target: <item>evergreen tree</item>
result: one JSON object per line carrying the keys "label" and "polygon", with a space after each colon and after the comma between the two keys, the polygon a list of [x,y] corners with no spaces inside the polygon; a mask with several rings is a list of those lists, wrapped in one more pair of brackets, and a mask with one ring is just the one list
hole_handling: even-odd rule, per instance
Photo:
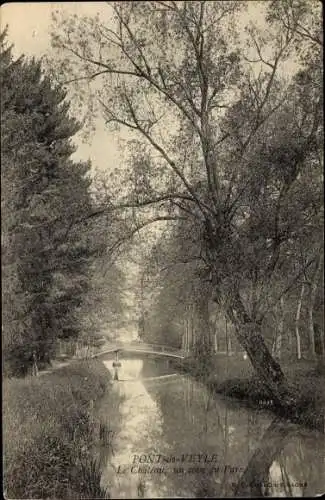
{"label": "evergreen tree", "polygon": [[57,336],[76,336],[78,332],[77,312],[88,286],[88,266],[94,250],[86,227],[76,223],[90,212],[91,206],[88,172],[90,167],[89,163],[73,162],[71,156],[76,149],[70,140],[80,128],[80,124],[69,115],[69,104],[66,100],[66,93],[61,87],[53,85],[49,77],[43,73],[40,62],[34,59],[28,60],[24,57],[14,60],[11,48],[6,45],[6,33],[1,33],[1,87],[2,91],[1,112],[2,119],[1,134],[2,165],[3,279],[3,320],[4,358],[10,373],[25,373],[35,351],[39,361],[49,361]]}

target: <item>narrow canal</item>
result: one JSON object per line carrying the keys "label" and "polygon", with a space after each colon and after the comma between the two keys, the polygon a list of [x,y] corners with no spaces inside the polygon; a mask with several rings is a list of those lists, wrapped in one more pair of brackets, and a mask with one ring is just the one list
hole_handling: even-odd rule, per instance
{"label": "narrow canal", "polygon": [[[164,360],[136,359],[123,359],[112,388],[122,396],[119,423],[113,431],[112,445],[100,450],[102,474],[102,485],[110,491],[111,498],[173,498],[264,496],[314,496],[325,491],[325,468],[324,435],[287,422],[276,419],[269,411],[247,409],[239,402],[213,395],[200,383],[187,376],[176,373]],[[110,372],[114,375],[113,361],[102,359]]]}

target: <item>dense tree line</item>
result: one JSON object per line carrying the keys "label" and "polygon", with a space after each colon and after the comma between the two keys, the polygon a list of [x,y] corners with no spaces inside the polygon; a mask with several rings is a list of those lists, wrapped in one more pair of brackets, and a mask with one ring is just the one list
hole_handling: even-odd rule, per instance
{"label": "dense tree line", "polygon": [[[199,344],[204,344],[212,352],[238,350],[238,345],[234,336],[233,325],[228,321],[222,304],[217,304],[214,299],[214,290],[211,285],[209,269],[200,257],[198,242],[194,237],[193,230],[183,224],[183,231],[170,230],[168,238],[162,235],[151,251],[151,259],[147,259],[143,264],[139,287],[142,291],[143,300],[141,337],[146,341],[182,347],[195,354]],[[263,336],[273,356],[280,360],[286,361],[303,358],[313,359],[322,357],[324,341],[323,337],[324,289],[320,274],[321,266],[321,256],[319,256],[288,293],[282,296],[274,308],[266,314],[262,324]],[[205,313],[200,316],[200,304],[205,306]],[[210,318],[208,322],[202,323],[202,316]],[[301,256],[297,254],[295,258],[299,260]],[[280,285],[276,284],[275,293]]]}
{"label": "dense tree line", "polygon": [[200,241],[200,235],[195,233],[195,227],[183,221],[175,225],[166,235],[162,234],[152,249],[150,257],[144,260],[142,268],[139,289],[143,288],[142,329],[141,335],[144,340],[182,348],[200,358],[204,355],[212,354],[216,351],[239,350],[239,346],[236,341],[231,323],[225,318],[222,308],[215,303],[210,269],[202,256]]}
{"label": "dense tree line", "polygon": [[[86,298],[97,291],[94,279],[94,259],[105,251],[107,240],[95,238],[98,224],[82,222],[92,210],[94,204],[90,194],[90,163],[71,160],[76,146],[70,141],[80,128],[80,124],[70,114],[66,93],[61,86],[54,85],[50,77],[43,70],[39,61],[22,57],[15,59],[6,41],[6,31],[1,36],[1,129],[2,191],[1,206],[2,210],[3,334],[3,350],[5,374],[25,374],[35,358],[41,363],[48,363],[55,353],[55,343],[58,338],[65,339],[77,338],[85,329],[82,309]],[[92,336],[97,329],[96,322],[92,327]]]}
{"label": "dense tree line", "polygon": [[[246,2],[117,2],[108,6],[111,17],[109,26],[97,18],[54,18],[53,48],[65,52],[58,65],[54,65],[55,72],[74,87],[76,97],[85,104],[91,103],[90,118],[102,111],[107,124],[117,130],[126,128],[132,134],[128,166],[118,177],[123,180],[123,191],[118,184],[111,191],[110,204],[102,207],[102,213],[124,208],[131,216],[137,208],[135,232],[154,222],[166,220],[192,225],[200,243],[200,254],[208,269],[214,299],[232,324],[238,341],[247,354],[257,374],[265,383],[278,403],[291,406],[292,396],[280,364],[264,336],[266,319],[309,275],[311,303],[315,304],[318,281],[314,279],[322,265],[322,152],[323,134],[321,61],[322,55],[321,6],[306,0],[269,2],[263,8],[258,22],[248,22],[243,31],[239,21],[241,13],[247,6]],[[312,321],[313,311],[311,305],[308,309],[310,337],[315,333]],[[297,65],[286,73],[286,69],[293,60]],[[88,84],[85,102],[85,80]],[[323,339],[319,348],[324,353]],[[82,41],[87,33],[87,45]]]}
{"label": "dense tree line", "polygon": [[188,343],[189,351],[200,350],[203,345],[208,349],[212,346],[213,337],[209,322],[209,302],[212,290],[209,278],[210,273],[200,254],[200,244],[199,235],[195,233],[195,227],[186,221],[175,223],[173,228],[170,228],[167,234],[162,234],[152,249],[150,257],[143,263],[142,282],[146,299],[144,303],[144,314],[146,318],[144,326],[143,338],[152,341],[157,340],[162,344],[168,344],[178,347],[184,347],[184,337],[186,328],[192,329],[191,338]]}

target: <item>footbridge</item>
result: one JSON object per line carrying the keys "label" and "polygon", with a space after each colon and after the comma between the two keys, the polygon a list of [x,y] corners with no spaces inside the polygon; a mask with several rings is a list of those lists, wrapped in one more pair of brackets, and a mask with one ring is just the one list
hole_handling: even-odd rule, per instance
{"label": "footbridge", "polygon": [[119,342],[107,344],[102,347],[100,351],[96,352],[92,357],[98,357],[106,354],[113,353],[117,353],[117,357],[119,352],[140,353],[162,356],[172,358],[185,359],[189,354],[184,351],[184,350],[167,346],[155,344],[151,344],[140,342],[135,341],[133,342]]}

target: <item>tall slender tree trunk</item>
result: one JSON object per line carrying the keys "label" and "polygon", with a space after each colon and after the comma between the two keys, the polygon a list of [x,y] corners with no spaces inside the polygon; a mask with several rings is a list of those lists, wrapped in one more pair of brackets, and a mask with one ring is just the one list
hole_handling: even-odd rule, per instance
{"label": "tall slender tree trunk", "polygon": [[219,347],[218,342],[218,334],[215,328],[214,337],[214,351],[217,352],[218,352]]}
{"label": "tall slender tree trunk", "polygon": [[279,309],[277,311],[277,316],[279,316],[276,327],[276,334],[275,339],[272,350],[272,354],[276,359],[280,359],[281,357],[282,342],[283,338],[284,322],[284,298],[282,297],[281,296]]}
{"label": "tall slender tree trunk", "polygon": [[292,352],[293,337],[293,333],[291,329],[291,328],[288,327],[287,330],[287,339],[289,351]]}
{"label": "tall slender tree trunk", "polygon": [[232,354],[232,343],[230,334],[229,329],[229,327],[228,322],[226,317],[226,321],[225,326],[226,326],[225,333],[226,333],[225,337],[226,349],[227,357]]}
{"label": "tall slender tree trunk", "polygon": [[190,319],[189,312],[190,312],[188,309],[187,313],[186,322],[186,352],[189,352],[190,350]]}
{"label": "tall slender tree trunk", "polygon": [[229,351],[228,334],[228,321],[226,317],[225,326],[225,336],[226,360],[226,367],[225,374],[226,378],[228,378],[229,370]]}
{"label": "tall slender tree trunk", "polygon": [[191,336],[191,340],[190,347],[191,345],[191,350],[193,353],[193,349],[196,342],[195,327],[194,307],[193,303],[191,306],[191,330],[190,328]]}
{"label": "tall slender tree trunk", "polygon": [[313,321],[313,309],[312,300],[311,297],[308,306],[308,323],[309,343],[309,347],[310,357],[314,359],[316,355],[315,346],[315,337]]}
{"label": "tall slender tree trunk", "polygon": [[189,313],[188,332],[188,344],[189,352],[193,353],[194,326],[193,308],[192,303],[189,307]]}
{"label": "tall slender tree trunk", "polygon": [[324,332],[324,328],[321,328],[320,331],[320,337],[321,353],[321,357],[324,358],[325,358],[325,341]]}
{"label": "tall slender tree trunk", "polygon": [[295,323],[296,345],[297,343],[297,359],[300,360],[301,358],[301,340],[299,326],[301,311],[304,294],[305,287],[303,283],[302,285],[300,295],[298,301],[296,314]]}
{"label": "tall slender tree trunk", "polygon": [[196,305],[197,327],[198,332],[198,336],[196,340],[196,343],[199,355],[208,354],[212,353],[212,347],[211,326],[209,320],[209,310],[208,297],[204,294],[196,300]]}
{"label": "tall slender tree trunk", "polygon": [[216,326],[217,324],[217,315],[216,315],[214,323],[214,330],[213,334],[214,338],[214,352],[217,352],[219,347],[218,342],[218,334]]}
{"label": "tall slender tree trunk", "polygon": [[225,347],[227,356],[227,358],[229,353],[228,350],[229,346],[228,339],[228,322],[226,317],[225,328]]}
{"label": "tall slender tree trunk", "polygon": [[185,316],[183,320],[183,326],[182,343],[182,348],[186,353],[186,345],[187,327],[187,315],[185,312]]}
{"label": "tall slender tree trunk", "polygon": [[308,323],[309,343],[309,347],[311,358],[315,358],[316,354],[315,347],[315,336],[313,318],[313,314],[318,284],[321,268],[321,256],[319,256],[317,264],[312,280],[310,287],[310,291],[308,305]]}
{"label": "tall slender tree trunk", "polygon": [[185,307],[185,311],[183,319],[183,330],[181,342],[181,347],[183,351],[187,352],[188,346],[188,307]]}
{"label": "tall slender tree trunk", "polygon": [[229,334],[229,330],[228,332],[228,344],[227,348],[228,352],[228,356],[230,354],[231,356],[232,352],[232,344],[231,335]]}
{"label": "tall slender tree trunk", "polygon": [[276,345],[278,333],[277,315],[277,309],[276,307],[275,316],[275,332],[274,337],[272,343],[272,348],[271,353],[273,357],[277,357],[275,356],[276,352]]}

